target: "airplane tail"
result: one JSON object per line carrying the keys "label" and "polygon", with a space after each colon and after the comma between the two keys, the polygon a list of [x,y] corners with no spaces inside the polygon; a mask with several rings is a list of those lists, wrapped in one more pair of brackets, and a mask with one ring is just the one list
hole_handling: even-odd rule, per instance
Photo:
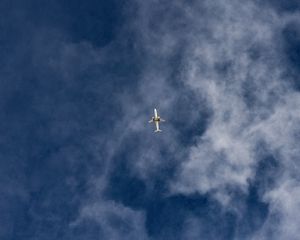
{"label": "airplane tail", "polygon": [[162,130],[160,129],[158,129],[153,132],[162,132]]}

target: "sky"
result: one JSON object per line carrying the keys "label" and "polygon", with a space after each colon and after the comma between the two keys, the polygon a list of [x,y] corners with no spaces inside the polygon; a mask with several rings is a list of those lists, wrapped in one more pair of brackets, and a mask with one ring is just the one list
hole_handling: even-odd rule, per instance
{"label": "sky", "polygon": [[[300,108],[300,2],[296,0],[186,0],[137,0],[37,1],[1,0],[0,6],[0,240],[196,240],[200,239],[213,240],[298,240],[300,235]],[[153,114],[154,107],[166,121],[161,125],[162,133],[154,133],[154,126],[148,123]]]}

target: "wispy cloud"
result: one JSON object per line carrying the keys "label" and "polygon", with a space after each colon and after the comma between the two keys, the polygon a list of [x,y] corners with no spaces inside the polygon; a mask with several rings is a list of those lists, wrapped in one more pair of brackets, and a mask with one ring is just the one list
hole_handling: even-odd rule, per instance
{"label": "wispy cloud", "polygon": [[[183,2],[181,1],[136,1],[137,8],[136,19],[131,19],[131,26],[136,35],[135,44],[136,51],[143,53],[143,63],[141,67],[139,84],[132,89],[126,89],[115,98],[120,102],[122,117],[114,126],[112,133],[107,141],[102,140],[108,136],[99,136],[107,151],[106,160],[106,169],[98,181],[92,182],[91,194],[102,196],[117,154],[123,146],[131,147],[128,141],[135,145],[123,158],[130,164],[130,172],[146,182],[147,187],[151,188],[162,169],[172,166],[176,170],[165,179],[169,188],[165,195],[199,193],[218,200],[225,211],[232,211],[238,215],[242,215],[241,206],[235,206],[237,193],[247,195],[250,185],[255,183],[259,164],[267,154],[272,155],[280,167],[277,173],[271,176],[276,184],[260,186],[258,198],[269,206],[269,216],[259,231],[245,236],[237,230],[236,239],[267,239],[271,236],[275,239],[296,239],[300,233],[296,226],[300,224],[300,219],[297,215],[300,196],[298,184],[300,150],[297,147],[300,129],[300,95],[294,88],[290,78],[281,34],[287,23],[300,20],[296,13],[281,15],[267,5],[262,7],[257,1],[219,1]],[[81,211],[80,218],[93,218],[103,226],[109,239],[147,239],[146,229],[140,225],[145,219],[144,211],[138,211],[111,200],[101,199],[88,201]],[[153,107],[158,107],[167,118],[163,135],[154,135],[145,125]],[[201,228],[202,222],[193,215],[186,219],[184,235],[188,239],[196,239],[203,234]],[[118,230],[112,222],[112,218],[130,225],[127,235]],[[189,136],[195,140],[184,145],[181,132],[193,129]],[[182,124],[185,128],[178,127],[175,122]],[[201,226],[197,232],[194,226]],[[186,104],[180,105],[184,98]]]}
{"label": "wispy cloud", "polygon": [[91,203],[82,208],[79,220],[70,224],[70,228],[75,228],[79,226],[85,220],[90,219],[97,222],[101,228],[101,239],[111,239],[115,240],[122,239],[139,239],[144,240],[148,239],[145,228],[145,218],[143,212],[135,211],[130,208],[124,206],[113,201],[104,201],[97,198],[97,202]]}
{"label": "wispy cloud", "polygon": [[[177,111],[176,100],[181,93],[178,88],[174,88],[168,79],[174,77],[187,88],[197,95],[199,100],[193,107],[194,112],[200,111],[204,108],[211,112],[210,121],[204,133],[198,136],[197,143],[180,151],[187,153],[181,160],[179,174],[170,185],[172,193],[183,193],[188,194],[196,192],[203,194],[209,193],[226,206],[235,197],[227,189],[234,188],[247,193],[250,183],[254,181],[258,163],[263,160],[262,153],[258,150],[261,143],[267,144],[266,151],[273,155],[281,165],[281,175],[276,181],[276,189],[264,189],[261,199],[270,204],[270,213],[275,212],[282,216],[277,224],[279,231],[278,239],[283,239],[287,236],[295,238],[298,234],[296,228],[289,231],[283,228],[294,222],[299,222],[299,218],[290,211],[286,204],[290,201],[294,203],[289,192],[298,191],[296,184],[285,190],[284,198],[276,194],[288,183],[297,181],[299,170],[297,160],[300,155],[298,148],[300,112],[297,107],[300,103],[299,93],[294,88],[287,72],[288,67],[286,62],[281,33],[286,24],[300,17],[296,14],[280,16],[271,7],[262,7],[253,1],[209,2],[210,1],[186,3],[175,1],[171,3],[154,1],[150,3],[139,2],[140,16],[138,25],[140,36],[140,43],[149,55],[145,60],[146,66],[140,88],[146,107],[157,101],[161,102],[162,107],[168,111]],[[171,58],[181,50],[179,69],[175,70],[170,65]],[[146,147],[141,147],[139,164],[150,164],[143,162]],[[179,145],[175,127],[171,144]],[[278,201],[285,206],[279,207],[274,203]],[[165,68],[158,65],[155,61],[161,63]]]}

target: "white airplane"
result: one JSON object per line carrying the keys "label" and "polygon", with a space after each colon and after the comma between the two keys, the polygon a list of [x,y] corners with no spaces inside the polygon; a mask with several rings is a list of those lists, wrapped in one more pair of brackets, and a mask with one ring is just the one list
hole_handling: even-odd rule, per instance
{"label": "white airplane", "polygon": [[159,123],[161,122],[165,122],[165,120],[161,118],[160,119],[160,115],[159,117],[156,109],[154,109],[154,117],[152,117],[152,119],[148,122],[150,123],[154,122],[156,127],[156,128],[155,132],[159,132],[163,131],[159,128]]}

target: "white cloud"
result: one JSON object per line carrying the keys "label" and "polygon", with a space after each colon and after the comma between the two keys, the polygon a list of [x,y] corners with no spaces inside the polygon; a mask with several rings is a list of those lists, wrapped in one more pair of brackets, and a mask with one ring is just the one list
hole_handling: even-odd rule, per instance
{"label": "white cloud", "polygon": [[[211,121],[204,134],[199,136],[197,144],[187,149],[188,153],[187,159],[182,159],[181,169],[177,179],[171,185],[171,192],[176,193],[211,193],[226,206],[230,201],[231,195],[225,191],[226,187],[234,187],[246,192],[250,181],[254,179],[258,162],[262,160],[260,154],[257,150],[261,142],[266,143],[269,152],[281,163],[283,175],[277,181],[276,189],[265,189],[266,195],[265,201],[270,203],[270,211],[278,213],[282,218],[278,225],[282,227],[289,226],[293,229],[283,230],[280,239],[292,238],[300,234],[297,229],[293,227],[299,218],[288,206],[277,207],[275,203],[277,198],[283,205],[289,203],[293,197],[292,205],[296,205],[300,196],[292,194],[296,188],[290,188],[285,191],[284,197],[275,193],[289,182],[295,181],[295,176],[299,175],[299,164],[297,160],[300,155],[300,151],[296,145],[299,141],[300,105],[299,93],[294,91],[285,74],[286,69],[280,33],[285,24],[292,20],[299,19],[298,15],[277,15],[271,8],[264,8],[251,1],[212,1],[193,2],[194,6],[178,1],[173,1],[169,5],[158,1],[154,1],[150,3],[140,3],[141,10],[141,41],[147,51],[158,59],[168,59],[183,44],[185,45],[180,72],[180,78],[184,86],[195,92],[205,102],[200,102],[194,107],[194,111],[202,110],[204,104],[212,113]],[[145,73],[146,76],[154,72],[162,78],[169,78],[168,73],[150,67]],[[155,84],[168,90],[168,82],[153,80]],[[166,103],[168,109],[176,110],[176,106],[172,100]],[[161,13],[165,13],[160,22],[155,24],[155,16]],[[143,81],[141,89],[152,89],[147,82]],[[155,98],[164,99],[162,91]],[[176,14],[180,14],[180,22],[175,18]],[[175,89],[173,99],[179,93]],[[151,101],[146,97],[146,102]]]}
{"label": "white cloud", "polygon": [[300,192],[299,183],[292,178],[294,177],[288,176],[274,189],[268,192],[264,197],[265,201],[270,202],[272,207],[269,216],[267,220],[263,226],[261,231],[256,235],[255,235],[254,239],[270,239],[270,232],[273,239],[277,240],[282,239],[289,239],[294,240],[299,239],[299,227],[300,221],[299,217],[300,205]]}
{"label": "white cloud", "polygon": [[148,239],[145,229],[145,218],[143,212],[134,210],[126,207],[113,201],[107,201],[97,199],[99,201],[88,204],[84,207],[81,210],[80,216],[78,220],[70,224],[71,228],[78,226],[83,220],[87,219],[91,219],[97,222],[100,226],[102,230],[102,235],[98,237],[101,239],[117,240],[126,239],[139,239],[144,240]]}
{"label": "white cloud", "polygon": [[[286,70],[283,59],[282,44],[278,34],[286,23],[297,16],[279,16],[271,9],[263,8],[251,1],[196,1],[190,5],[180,1],[165,2],[161,1],[138,1],[138,19],[133,24],[139,37],[137,45],[146,53],[143,72],[137,92],[125,91],[121,97],[124,117],[118,124],[107,144],[110,150],[106,174],[109,174],[110,163],[116,151],[124,142],[129,134],[143,134],[143,141],[136,146],[131,158],[131,171],[149,182],[153,174],[163,166],[168,164],[160,150],[162,146],[169,146],[170,153],[174,155],[173,161],[180,164],[178,175],[170,182],[170,194],[210,193],[227,208],[233,195],[225,190],[232,187],[246,193],[250,182],[255,178],[256,168],[262,156],[257,150],[261,141],[267,145],[267,149],[281,165],[281,175],[276,181],[275,187],[271,189],[264,189],[262,199],[270,205],[269,218],[260,232],[255,236],[268,239],[269,230],[275,226],[278,230],[278,239],[295,239],[300,233],[296,227],[299,220],[297,213],[300,197],[297,185],[299,170],[298,160],[300,151],[297,147],[300,129],[300,95],[292,89],[284,74]],[[193,92],[198,98],[193,110],[196,114],[184,124],[190,125],[198,118],[203,109],[207,109],[211,114],[209,123],[204,134],[198,137],[196,144],[188,147],[181,146],[178,138],[179,132],[172,124],[172,119],[167,119],[166,130],[158,139],[144,125],[147,121],[145,115],[152,113],[147,110],[157,106],[167,116],[177,109],[177,103],[182,90],[171,85],[169,79],[173,77],[169,61],[181,46],[183,48],[177,77],[182,87]],[[108,215],[115,214],[119,218],[129,221],[133,230],[126,237],[133,239],[146,239],[145,230],[137,223],[145,221],[143,214],[116,203],[102,200],[98,203],[88,203],[82,211],[82,217],[94,218],[107,228],[107,236],[111,239],[118,239],[123,233],[115,232],[108,222]],[[197,220],[191,218],[190,226],[200,224]],[[280,221],[269,220],[275,215],[280,217]],[[191,236],[191,240],[202,233],[196,232]],[[101,194],[104,181],[96,192]]]}

